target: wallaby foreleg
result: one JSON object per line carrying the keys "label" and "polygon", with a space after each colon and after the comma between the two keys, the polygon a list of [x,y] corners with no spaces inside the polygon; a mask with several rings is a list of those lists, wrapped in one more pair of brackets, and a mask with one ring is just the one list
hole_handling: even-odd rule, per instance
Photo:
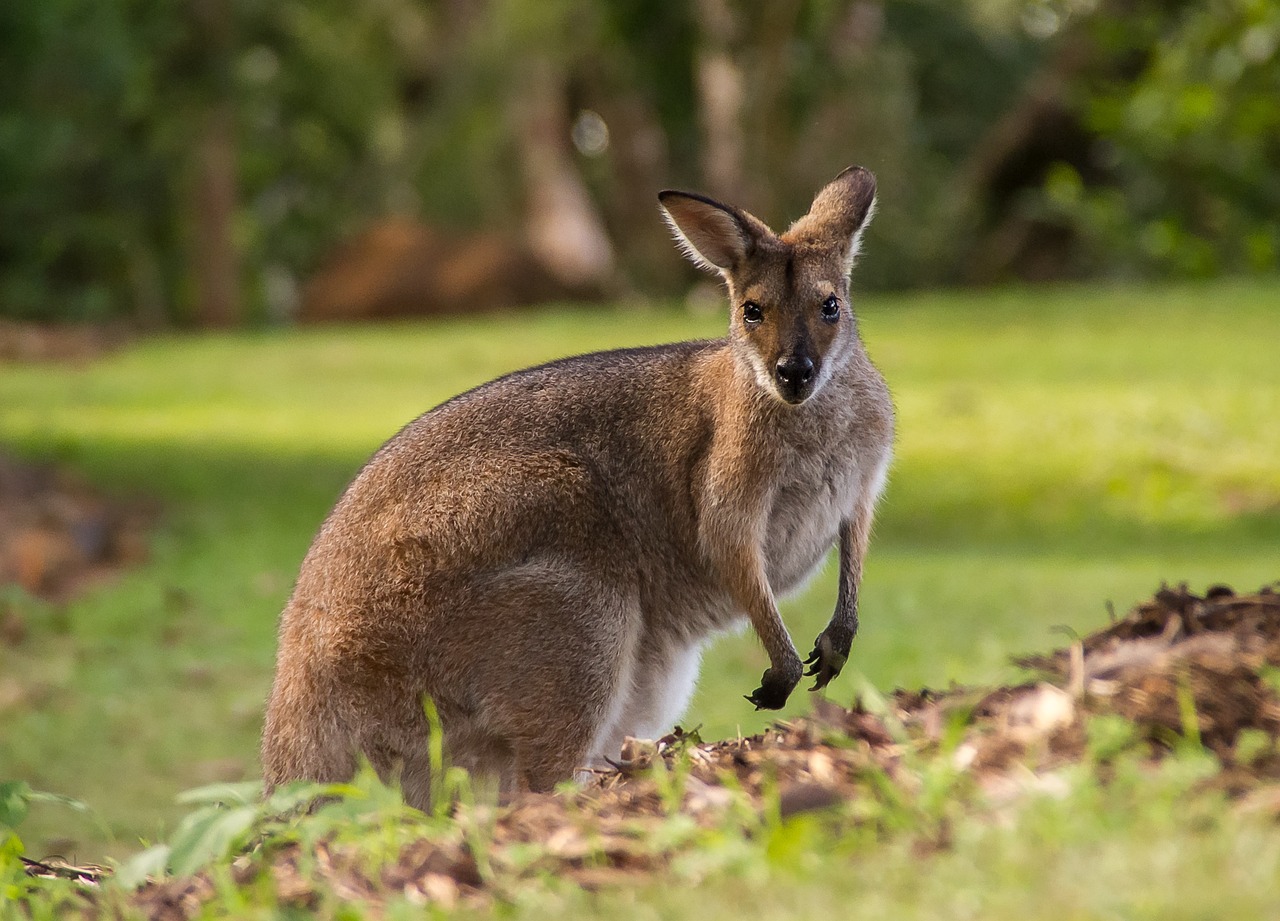
{"label": "wallaby foreleg", "polygon": [[840,545],[840,565],[838,595],[835,610],[828,624],[815,640],[814,648],[804,663],[808,667],[804,674],[816,679],[810,690],[820,690],[839,674],[846,663],[859,626],[858,611],[858,593],[861,579],[863,562],[869,540],[872,517],[871,508],[869,504],[852,519],[842,520],[839,531]]}
{"label": "wallaby foreleg", "polygon": [[769,656],[770,665],[763,674],[760,687],[745,698],[759,709],[780,710],[803,675],[803,665],[778,610],[776,601],[767,581],[760,551],[748,546],[741,546],[719,563],[733,598],[746,612],[755,631]]}

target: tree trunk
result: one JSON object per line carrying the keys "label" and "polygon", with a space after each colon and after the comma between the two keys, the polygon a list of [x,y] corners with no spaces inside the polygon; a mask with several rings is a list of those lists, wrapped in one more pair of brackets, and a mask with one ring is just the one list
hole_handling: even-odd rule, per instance
{"label": "tree trunk", "polygon": [[565,95],[565,77],[558,67],[546,59],[529,61],[522,80],[521,109],[515,117],[519,134],[521,165],[527,191],[526,236],[531,251],[559,282],[579,291],[601,290],[613,284],[616,257],[605,226],[573,161],[569,147],[570,121]]}
{"label": "tree trunk", "polygon": [[744,192],[745,136],[743,122],[743,108],[745,96],[745,78],[734,54],[741,28],[728,0],[697,0],[696,9],[700,38],[695,60],[699,118],[702,137],[701,172],[708,191],[731,202],[741,202]]}
{"label": "tree trunk", "polygon": [[787,92],[793,78],[793,51],[802,5],[798,0],[773,0],[754,8],[756,22],[752,24],[752,78],[750,84],[751,107],[743,115],[748,137],[752,175],[745,178],[746,191],[757,214],[776,220],[789,217],[782,206],[786,198],[795,156],[797,139],[792,129],[792,115],[788,108]]}
{"label": "tree trunk", "polygon": [[200,327],[232,327],[241,319],[239,258],[234,239],[233,225],[237,203],[234,128],[235,116],[231,74],[234,51],[234,13],[231,0],[196,0],[190,8],[196,33],[204,45],[204,74],[209,100],[198,127],[195,152],[193,202],[193,266],[196,289],[196,318]]}
{"label": "tree trunk", "polygon": [[1063,277],[1070,259],[1074,232],[1069,226],[1021,213],[1015,203],[1027,189],[1042,186],[1047,169],[1054,163],[1068,163],[1084,174],[1089,170],[1090,133],[1072,106],[1069,89],[1099,62],[1087,21],[1060,36],[1058,49],[1028,83],[1020,99],[987,131],[957,175],[965,206],[972,210],[976,227],[965,262],[964,280],[984,285],[1014,277],[1042,280]]}
{"label": "tree trunk", "polygon": [[200,326],[208,328],[223,328],[235,325],[241,317],[239,278],[239,257],[233,237],[233,225],[236,203],[235,160],[232,105],[228,102],[219,102],[205,116],[202,134],[198,142],[194,202],[193,262],[197,295],[197,320]]}

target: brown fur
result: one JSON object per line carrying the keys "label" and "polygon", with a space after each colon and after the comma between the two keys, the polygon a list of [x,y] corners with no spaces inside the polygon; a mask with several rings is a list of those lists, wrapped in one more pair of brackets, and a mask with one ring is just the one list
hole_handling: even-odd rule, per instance
{"label": "brown fur", "polygon": [[[430,786],[424,695],[435,700],[452,762],[499,779],[503,788],[543,790],[617,751],[623,737],[667,730],[691,693],[701,647],[714,634],[749,619],[772,662],[750,699],[759,707],[781,708],[804,668],[778,613],[774,594],[796,589],[837,539],[840,544],[840,601],[808,660],[818,687],[840,672],[857,627],[857,592],[874,506],[892,450],[893,411],[886,385],[865,354],[849,304],[848,273],[874,198],[874,178],[851,168],[818,195],[810,212],[780,237],[747,213],[687,193],[663,192],[663,211],[696,262],[713,265],[726,279],[733,313],[728,338],[582,356],[512,374],[457,397],[413,421],[378,452],[350,485],[316,537],[281,619],[278,664],[264,731],[263,762],[268,787],[298,778],[345,780],[363,753],[384,776],[398,775],[410,804],[427,806]],[[836,297],[839,317],[823,318],[823,301]],[[758,323],[743,318],[747,300],[760,307]],[[796,376],[807,360],[813,368],[807,382]]]}

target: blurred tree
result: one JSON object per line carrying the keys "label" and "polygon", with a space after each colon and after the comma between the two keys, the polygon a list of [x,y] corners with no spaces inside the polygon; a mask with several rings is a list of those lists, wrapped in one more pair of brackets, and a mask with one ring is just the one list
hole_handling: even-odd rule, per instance
{"label": "blurred tree", "polygon": [[187,8],[154,0],[44,0],[0,7],[0,243],[0,314],[40,318],[95,319],[122,315],[146,322],[191,321],[217,325],[238,321],[245,295],[257,315],[273,307],[287,312],[296,275],[362,217],[386,207],[400,171],[394,168],[404,113],[400,92],[407,66],[390,38],[416,6],[410,2],[349,5],[332,0],[286,0],[269,5],[246,0],[204,0]]}
{"label": "blurred tree", "polygon": [[1275,268],[1279,249],[1280,17],[1275,0],[701,0],[686,4],[607,0],[199,0],[184,6],[153,0],[26,0],[0,6],[0,315],[212,324],[291,318],[302,282],[337,244],[385,217],[417,218],[431,225],[413,238],[483,231],[490,247],[509,241],[516,266],[530,253],[563,290],[677,292],[694,276],[673,265],[653,197],[664,186],[694,187],[732,199],[776,224],[803,211],[817,186],[854,161],[876,170],[886,206],[873,225],[859,284],[880,287],[1123,272],[1198,274]]}
{"label": "blurred tree", "polygon": [[970,183],[984,189],[987,221],[980,227],[969,277],[985,282],[1007,276],[1175,275],[1192,277],[1239,271],[1273,272],[1280,268],[1280,39],[1280,5],[1271,0],[1066,0],[1029,6],[1033,24],[1048,35],[1052,50],[1018,102],[1003,116],[971,164]]}
{"label": "blurred tree", "polygon": [[154,144],[147,117],[154,103],[155,73],[144,46],[167,25],[159,15],[135,25],[121,4],[63,0],[0,4],[0,192],[0,313],[19,316],[101,319],[120,311],[129,300],[145,315],[161,311],[167,271],[160,242],[173,231],[161,217],[171,204],[163,159]]}
{"label": "blurred tree", "polygon": [[[748,11],[736,8],[729,0],[698,0],[695,4],[698,30],[695,63],[701,149],[700,163],[703,180],[709,193],[733,201],[743,200],[746,190],[745,172],[746,138],[745,110],[746,96],[747,44],[743,35]],[[785,44],[789,40],[791,30],[786,30],[777,39]]]}
{"label": "blurred tree", "polygon": [[234,51],[234,9],[230,0],[195,0],[188,8],[193,30],[202,51],[201,83],[204,89],[202,104],[192,116],[197,137],[194,154],[193,189],[189,196],[193,231],[191,248],[197,320],[204,327],[230,327],[240,319],[240,262],[233,227],[238,203],[235,140],[235,99],[233,83]]}
{"label": "blurred tree", "polygon": [[253,315],[280,320],[293,316],[301,283],[328,250],[381,214],[414,214],[421,205],[412,175],[418,163],[418,133],[430,129],[422,118],[436,72],[430,53],[441,37],[436,19],[416,0],[276,0],[270,3],[238,0],[234,77],[240,199],[233,233],[246,262],[246,291]]}
{"label": "blurred tree", "polygon": [[1280,268],[1280,5],[1271,0],[1200,0],[1178,3],[1129,0],[1122,16],[1098,16],[1087,24],[1107,65],[1082,86],[1079,107],[1084,124],[1101,139],[1097,155],[1106,179],[1085,189],[1078,174],[1065,167],[1050,175],[1045,194],[1050,206],[1080,225],[1084,239],[1081,270],[1207,276],[1229,271],[1274,271]]}

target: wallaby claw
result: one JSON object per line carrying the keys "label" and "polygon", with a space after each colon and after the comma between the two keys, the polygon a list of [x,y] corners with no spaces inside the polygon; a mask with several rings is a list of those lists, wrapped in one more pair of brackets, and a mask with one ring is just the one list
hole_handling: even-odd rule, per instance
{"label": "wallaby claw", "polygon": [[808,689],[816,692],[827,686],[832,679],[839,675],[847,660],[852,641],[852,635],[848,630],[827,628],[815,639],[815,647],[803,663],[808,666],[804,674],[816,678],[815,684]]}
{"label": "wallaby claw", "polygon": [[761,686],[749,695],[744,695],[745,699],[754,705],[757,710],[777,710],[782,708],[786,703],[800,676],[789,678],[770,668],[763,673]]}
{"label": "wallaby claw", "polygon": [[749,695],[744,695],[744,699],[753,704],[756,710],[779,710],[786,704],[786,696],[779,699],[762,686]]}

